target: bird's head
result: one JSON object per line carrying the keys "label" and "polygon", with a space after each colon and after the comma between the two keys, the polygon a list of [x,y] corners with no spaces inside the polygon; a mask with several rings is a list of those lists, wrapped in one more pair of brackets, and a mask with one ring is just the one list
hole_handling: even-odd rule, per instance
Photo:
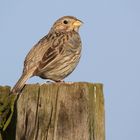
{"label": "bird's head", "polygon": [[71,16],[66,16],[62,17],[56,21],[51,29],[51,30],[59,32],[65,32],[74,31],[78,32],[79,28],[83,23],[83,22],[75,17]]}

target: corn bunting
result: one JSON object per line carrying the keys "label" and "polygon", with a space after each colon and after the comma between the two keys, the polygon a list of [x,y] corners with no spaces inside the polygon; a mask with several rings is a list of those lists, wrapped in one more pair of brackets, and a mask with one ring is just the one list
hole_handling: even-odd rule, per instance
{"label": "corn bunting", "polygon": [[14,87],[13,86],[12,92],[20,92],[20,90],[24,87],[25,83],[30,77],[34,76],[38,76],[44,79],[49,79],[58,82],[62,80],[66,77],[74,70],[78,63],[81,55],[81,40],[78,31],[82,23],[82,21],[81,21],[75,17],[71,16],[64,16],[56,21],[53,25],[48,34],[41,39],[29,52],[26,57],[24,63],[24,67],[23,72],[20,78]]}

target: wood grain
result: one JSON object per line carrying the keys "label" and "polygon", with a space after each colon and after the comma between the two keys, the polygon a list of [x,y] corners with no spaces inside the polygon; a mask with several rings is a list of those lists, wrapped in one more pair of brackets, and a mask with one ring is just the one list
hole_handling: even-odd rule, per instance
{"label": "wood grain", "polygon": [[[16,113],[15,111],[16,116],[14,120],[16,124],[15,137],[16,140],[105,140],[105,120],[104,107],[103,88],[102,84],[96,84],[81,82],[77,83],[58,83],[44,84],[40,86],[39,84],[31,85],[27,85],[22,92],[17,102],[16,107]],[[8,129],[12,132],[12,124]]]}

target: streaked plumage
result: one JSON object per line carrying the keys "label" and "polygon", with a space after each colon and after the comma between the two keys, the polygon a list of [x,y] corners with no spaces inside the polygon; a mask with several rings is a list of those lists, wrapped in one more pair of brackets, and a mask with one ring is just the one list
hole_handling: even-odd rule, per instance
{"label": "streaked plumage", "polygon": [[73,71],[77,65],[79,61],[81,52],[81,42],[78,30],[82,22],[76,18],[71,16],[66,16],[57,20],[52,27],[49,33],[38,42],[30,51],[26,57],[24,62],[24,66],[23,73],[21,77],[16,84],[12,90],[12,92],[19,92],[23,87],[25,83],[30,77],[34,76],[38,76],[44,79],[50,79],[57,82],[61,81]]}

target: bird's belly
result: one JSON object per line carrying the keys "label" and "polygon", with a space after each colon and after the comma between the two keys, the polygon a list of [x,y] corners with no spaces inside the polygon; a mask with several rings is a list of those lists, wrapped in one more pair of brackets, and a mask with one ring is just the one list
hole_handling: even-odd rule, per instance
{"label": "bird's belly", "polygon": [[64,59],[64,57],[58,61],[53,63],[48,67],[46,67],[46,71],[45,71],[39,75],[41,78],[46,79],[50,79],[54,81],[58,81],[62,80],[70,74],[76,67],[79,61],[80,57],[79,53],[78,55],[77,55],[70,57]]}

